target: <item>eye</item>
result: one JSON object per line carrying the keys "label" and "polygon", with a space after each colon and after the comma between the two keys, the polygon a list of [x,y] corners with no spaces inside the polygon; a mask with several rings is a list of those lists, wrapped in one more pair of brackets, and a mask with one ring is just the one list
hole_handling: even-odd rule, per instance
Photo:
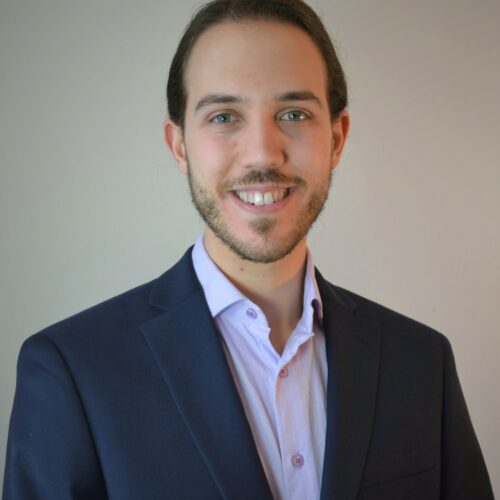
{"label": "eye", "polygon": [[291,110],[282,114],[280,118],[281,120],[293,122],[298,122],[306,120],[309,118],[307,114],[301,111],[297,110]]}
{"label": "eye", "polygon": [[219,124],[225,124],[230,123],[236,120],[236,118],[233,114],[229,113],[218,113],[210,118],[209,121],[210,123]]}

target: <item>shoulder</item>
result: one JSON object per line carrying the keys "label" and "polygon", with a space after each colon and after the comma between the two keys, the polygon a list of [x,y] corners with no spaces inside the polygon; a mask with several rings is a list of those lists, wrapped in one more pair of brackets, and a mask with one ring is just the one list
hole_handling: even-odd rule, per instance
{"label": "shoulder", "polygon": [[421,355],[427,357],[432,353],[441,358],[444,352],[451,352],[449,340],[444,335],[428,325],[351,291],[328,282],[321,277],[322,283],[322,298],[330,303],[336,303],[342,310],[346,310],[360,321],[370,322],[376,326],[381,335],[382,345],[385,352],[404,353],[413,356]]}
{"label": "shoulder", "polygon": [[337,286],[330,285],[335,289],[336,293],[342,296],[355,306],[355,314],[359,316],[373,318],[380,322],[384,325],[410,332],[417,332],[420,334],[425,334],[436,337],[442,337],[442,334],[431,327],[415,319],[405,315],[386,306],[353,292]]}
{"label": "shoulder", "polygon": [[190,254],[189,249],[181,260],[163,274],[157,278],[104,301],[43,329],[26,340],[22,350],[28,349],[32,346],[52,344],[62,352],[69,351],[78,352],[82,355],[86,352],[98,352],[102,350],[135,348],[142,340],[141,326],[166,311],[171,304],[181,301],[184,296],[197,289],[191,270]]}
{"label": "shoulder", "polygon": [[149,296],[156,280],[153,280],[108,299],[89,308],[75,314],[41,330],[38,334],[46,336],[57,342],[62,335],[72,334],[77,335],[84,332],[88,335],[105,330],[122,328],[131,323],[133,324],[144,320],[147,315]]}
{"label": "shoulder", "polygon": [[26,339],[21,347],[20,362],[24,359],[35,357],[42,358],[49,355],[62,357],[68,361],[75,356],[87,361],[97,352],[108,352],[120,345],[133,344],[137,341],[140,325],[155,315],[155,310],[149,306],[148,299],[154,286],[155,280],[127,291],[71,316],[45,328]]}

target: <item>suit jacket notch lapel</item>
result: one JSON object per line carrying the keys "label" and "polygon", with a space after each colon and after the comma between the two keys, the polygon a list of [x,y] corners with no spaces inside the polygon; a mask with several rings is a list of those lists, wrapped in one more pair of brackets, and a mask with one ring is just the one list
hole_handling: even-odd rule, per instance
{"label": "suit jacket notch lapel", "polygon": [[[169,280],[164,278],[152,295],[154,304],[167,311],[141,327],[143,333],[176,404],[224,498],[250,500],[255,498],[272,500],[271,494],[242,404],[228,365],[220,337],[210,313],[200,286],[192,281],[195,276],[189,252],[170,272]],[[171,288],[170,283],[182,286],[183,296]]]}
{"label": "suit jacket notch lapel", "polygon": [[353,500],[357,497],[363,474],[374,418],[379,368],[381,340],[381,329],[379,323],[367,318],[362,318],[356,315],[356,304],[339,289],[333,289],[319,274],[318,283],[324,306],[324,327],[327,351],[328,371],[327,398],[327,426],[321,495],[321,500],[334,499]]}

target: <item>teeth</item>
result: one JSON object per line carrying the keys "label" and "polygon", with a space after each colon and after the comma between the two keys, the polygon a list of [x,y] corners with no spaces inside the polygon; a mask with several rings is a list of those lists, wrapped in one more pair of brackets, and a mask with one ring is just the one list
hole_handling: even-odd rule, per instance
{"label": "teeth", "polygon": [[259,206],[270,205],[284,198],[288,193],[288,189],[278,189],[266,192],[254,191],[236,191],[237,196],[243,201],[252,204]]}

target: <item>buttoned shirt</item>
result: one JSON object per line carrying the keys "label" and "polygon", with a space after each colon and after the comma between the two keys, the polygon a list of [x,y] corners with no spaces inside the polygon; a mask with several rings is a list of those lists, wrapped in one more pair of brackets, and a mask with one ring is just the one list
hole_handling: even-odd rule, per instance
{"label": "buttoned shirt", "polygon": [[314,273],[312,258],[308,250],[304,286],[302,316],[290,336],[281,355],[275,350],[269,338],[270,328],[266,318],[261,309],[238,290],[210,258],[200,237],[195,244],[192,255],[195,271],[203,289],[210,310],[222,339],[226,356],[250,426],[260,459],[274,498],[280,500],[319,500],[324,455],[326,424],[326,397],[327,367],[324,335],[321,327],[322,305]]}

